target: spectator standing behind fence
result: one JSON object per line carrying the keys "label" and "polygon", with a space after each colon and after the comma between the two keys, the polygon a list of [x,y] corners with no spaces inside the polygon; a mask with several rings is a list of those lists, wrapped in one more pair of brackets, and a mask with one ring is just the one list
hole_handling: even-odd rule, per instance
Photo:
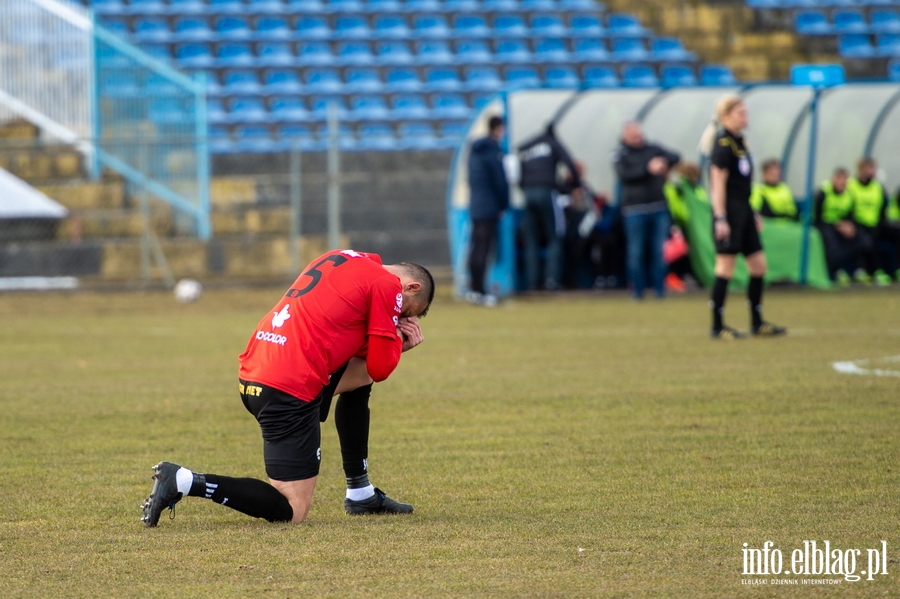
{"label": "spectator standing behind fence", "polygon": [[546,240],[547,250],[544,268],[543,287],[548,290],[560,288],[561,276],[563,241],[557,230],[554,208],[554,197],[558,190],[557,170],[560,163],[565,164],[571,178],[570,185],[574,188],[580,187],[581,182],[574,160],[558,139],[551,123],[542,134],[522,144],[517,150],[521,169],[520,184],[525,197],[524,229],[525,261],[528,290],[538,289],[541,278],[541,267],[538,253],[542,238]]}
{"label": "spectator standing behind fence", "polygon": [[853,200],[853,219],[857,226],[863,257],[863,271],[858,271],[858,279],[866,284],[873,279],[879,285],[885,286],[891,284],[891,277],[888,272],[895,274],[897,245],[900,240],[900,230],[893,223],[900,219],[900,213],[895,205],[889,205],[889,197],[881,183],[876,179],[877,165],[874,159],[866,157],[859,160],[857,167],[857,176],[848,181],[847,187]]}
{"label": "spectator standing behind fence", "polygon": [[485,282],[488,257],[496,241],[499,219],[508,206],[509,198],[509,188],[503,164],[503,154],[500,143],[505,131],[503,119],[497,116],[491,116],[488,121],[489,136],[476,140],[471,147],[468,160],[468,179],[470,191],[470,203],[469,210],[472,226],[469,260],[470,290],[466,300],[473,304],[491,307],[497,304],[497,297],[486,291]]}
{"label": "spectator standing behind fence", "polygon": [[762,165],[762,176],[763,182],[754,185],[750,201],[753,210],[764,217],[794,220],[799,220],[799,213],[791,189],[782,179],[782,171],[780,162],[776,159],[768,159]]}
{"label": "spectator standing behind fence", "polygon": [[669,169],[680,161],[680,156],[659,146],[646,143],[640,123],[630,122],[623,127],[621,145],[614,158],[616,172],[622,186],[621,209],[625,227],[627,272],[633,295],[637,300],[643,297],[645,282],[646,251],[649,243],[650,255],[650,281],[658,297],[664,297],[664,284],[667,268],[663,255],[663,245],[669,235],[670,220],[666,197],[663,190]]}
{"label": "spectator standing behind fence", "polygon": [[855,270],[855,263],[860,247],[856,226],[853,221],[853,200],[847,186],[849,175],[847,168],[837,167],[829,181],[824,181],[814,197],[813,222],[820,232],[824,245],[829,276],[841,286],[847,286],[850,281],[850,273]]}

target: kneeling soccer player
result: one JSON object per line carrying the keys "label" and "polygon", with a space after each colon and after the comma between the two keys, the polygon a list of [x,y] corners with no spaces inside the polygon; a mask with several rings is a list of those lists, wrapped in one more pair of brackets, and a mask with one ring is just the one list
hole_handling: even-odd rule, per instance
{"label": "kneeling soccer player", "polygon": [[148,527],[156,526],[164,509],[171,508],[185,496],[204,497],[248,515],[274,522],[302,522],[308,516],[321,460],[320,429],[334,393],[340,394],[334,411],[348,485],[344,508],[350,514],[413,512],[412,506],[392,500],[368,482],[367,453],[369,418],[368,400],[373,382],[385,380],[398,365],[401,353],[423,342],[417,319],[426,314],[434,297],[434,281],[427,269],[409,262],[383,266],[378,256],[345,250],[330,252],[314,260],[270,313],[261,320],[240,359],[239,389],[243,403],[259,422],[263,438],[265,466],[271,484],[255,479],[196,473],[168,461],[155,465],[154,486],[143,507],[143,520]]}

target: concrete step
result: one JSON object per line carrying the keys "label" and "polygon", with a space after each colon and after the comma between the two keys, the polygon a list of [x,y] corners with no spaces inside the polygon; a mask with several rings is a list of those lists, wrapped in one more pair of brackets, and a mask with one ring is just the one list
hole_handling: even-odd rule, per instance
{"label": "concrete step", "polygon": [[[139,210],[86,210],[76,212],[59,224],[56,237],[61,240],[97,239],[108,238],[139,237],[143,234],[144,226],[143,217]],[[150,213],[151,228],[158,237],[166,237],[173,234],[173,217],[167,207],[155,206]]]}
{"label": "concrete step", "polygon": [[122,209],[125,205],[125,187],[122,181],[104,181],[96,182],[76,180],[71,182],[35,186],[43,193],[72,210],[113,209]]}
{"label": "concrete step", "polygon": [[44,146],[37,148],[25,149],[21,147],[11,147],[0,143],[0,167],[30,183],[48,183],[63,180],[69,180],[81,178],[85,176],[83,157],[78,151],[66,146]]}
{"label": "concrete step", "polygon": [[23,119],[13,119],[0,123],[0,140],[34,140],[38,138],[40,129],[28,121]]}

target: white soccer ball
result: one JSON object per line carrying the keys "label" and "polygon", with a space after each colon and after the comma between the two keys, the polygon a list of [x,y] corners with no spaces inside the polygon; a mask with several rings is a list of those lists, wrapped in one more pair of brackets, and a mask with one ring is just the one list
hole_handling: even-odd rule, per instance
{"label": "white soccer ball", "polygon": [[190,303],[198,300],[202,293],[202,286],[200,282],[192,279],[183,279],[178,281],[173,290],[176,298],[179,303]]}

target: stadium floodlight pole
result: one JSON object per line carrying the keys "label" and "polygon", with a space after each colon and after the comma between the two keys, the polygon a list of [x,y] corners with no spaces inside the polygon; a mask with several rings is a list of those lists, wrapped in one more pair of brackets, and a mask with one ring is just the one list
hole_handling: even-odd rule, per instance
{"label": "stadium floodlight pole", "polygon": [[328,103],[327,114],[329,138],[328,155],[328,239],[329,249],[334,250],[340,248],[340,233],[341,229],[340,216],[340,169],[338,108],[336,102],[332,100]]}
{"label": "stadium floodlight pole", "polygon": [[302,188],[301,155],[298,145],[294,144],[291,149],[290,158],[290,194],[291,224],[290,228],[291,276],[296,277],[302,265],[301,257]]}

